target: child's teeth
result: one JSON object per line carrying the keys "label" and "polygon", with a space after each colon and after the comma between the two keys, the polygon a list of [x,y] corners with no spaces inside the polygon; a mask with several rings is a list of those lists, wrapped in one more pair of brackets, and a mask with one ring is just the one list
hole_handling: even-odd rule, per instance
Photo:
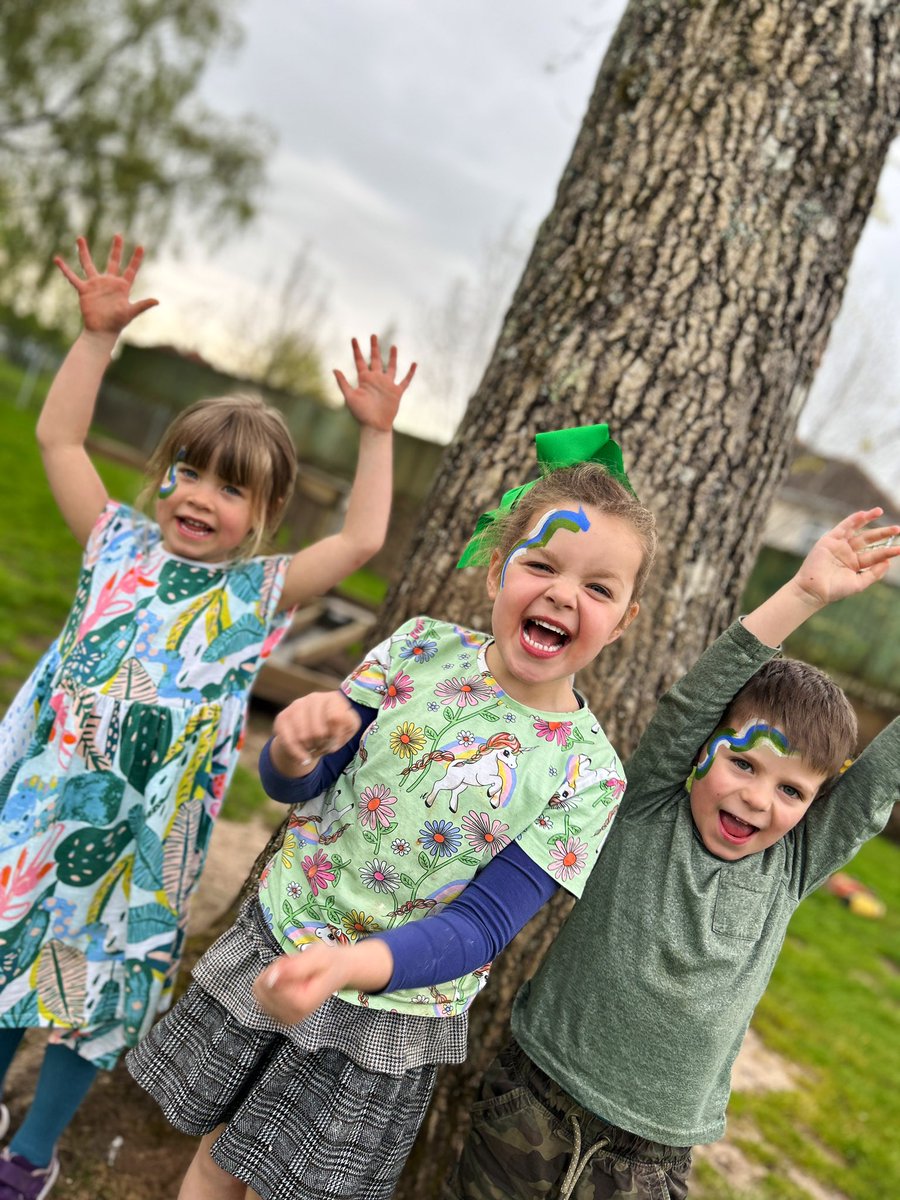
{"label": "child's teeth", "polygon": [[530,636],[527,631],[523,631],[524,640],[530,645],[537,649],[546,652],[550,652],[562,648],[563,643],[556,647],[545,644],[547,643],[540,642]]}

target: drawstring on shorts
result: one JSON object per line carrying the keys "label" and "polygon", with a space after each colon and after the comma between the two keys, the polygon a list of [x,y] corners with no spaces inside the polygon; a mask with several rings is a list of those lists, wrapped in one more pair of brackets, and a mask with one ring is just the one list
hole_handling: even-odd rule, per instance
{"label": "drawstring on shorts", "polygon": [[582,1135],[577,1117],[574,1113],[570,1113],[566,1121],[571,1128],[572,1136],[574,1145],[569,1166],[560,1188],[559,1200],[569,1200],[572,1195],[581,1176],[593,1157],[600,1151],[610,1145],[610,1138],[605,1136],[587,1148],[582,1156],[581,1149]]}

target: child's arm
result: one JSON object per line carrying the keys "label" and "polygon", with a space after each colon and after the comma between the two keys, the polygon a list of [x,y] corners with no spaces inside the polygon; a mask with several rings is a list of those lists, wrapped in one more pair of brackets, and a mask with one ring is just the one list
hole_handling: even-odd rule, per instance
{"label": "child's arm", "polygon": [[358,383],[352,388],[342,372],[335,370],[335,377],[349,409],[360,425],[360,443],[356,470],[343,526],[339,533],[324,539],[296,553],[289,564],[279,606],[282,611],[310,596],[322,594],[366,562],[382,547],[387,530],[392,496],[392,430],[400,400],[413,378],[416,368],[415,362],[401,381],[397,382],[397,350],[391,346],[387,367],[383,366],[377,336],[371,337],[371,359],[367,365],[355,338],[352,343]]}
{"label": "child's arm", "polygon": [[884,527],[860,532],[866,523],[881,513],[876,509],[852,515],[818,541],[792,580],[738,623],[734,622],[703,654],[689,672],[663,695],[632,757],[624,764],[628,785],[617,820],[635,819],[670,801],[674,784],[687,778],[699,749],[712,733],[731,699],[758,669],[770,658],[781,641],[824,604],[863,589],[884,576],[890,558],[900,554],[900,547],[887,547],[884,542],[897,532],[897,527]]}
{"label": "child's arm", "polygon": [[[298,757],[310,757],[305,747],[301,754],[288,752],[276,733],[260,752],[259,767],[260,779],[266,793],[276,801],[292,805],[303,804],[332,785],[352,760],[357,752],[363,733],[374,720],[378,710],[343,697],[343,693],[338,693],[357,719],[356,731],[334,750],[327,751],[315,762],[310,758],[310,765],[300,764],[301,775],[296,773]],[[353,718],[348,714],[340,718],[343,733],[351,727]],[[312,703],[322,703],[322,693],[316,693]],[[277,757],[282,767],[277,766],[273,755]],[[330,740],[338,740],[339,734]]]}
{"label": "child's arm", "polygon": [[558,884],[513,841],[483,868],[458,897],[438,915],[418,920],[348,946],[312,945],[278,960],[260,975],[253,990],[264,1010],[285,1024],[293,1024],[309,1015],[336,990],[349,989],[374,992],[435,986],[470,973],[495,958],[558,889]]}
{"label": "child's arm", "polygon": [[59,256],[53,260],[78,293],[84,327],[54,378],[37,424],[36,433],[48,481],[62,516],[81,545],[85,545],[96,520],[108,501],[106,489],[85,451],[85,445],[100,384],[119,334],[136,316],[159,303],[153,298],[132,303],[129,294],[143,256],[142,247],[136,247],[128,264],[120,274],[123,239],[115,235],[104,272],[97,272],[84,237],[77,240],[78,256],[86,277],[82,279]]}
{"label": "child's arm", "polygon": [[744,626],[762,642],[770,646],[777,646],[815,612],[833,602],[863,591],[886,574],[890,559],[900,556],[900,547],[887,544],[900,533],[900,526],[863,528],[883,513],[880,507],[851,514],[817,541],[792,579],[743,619]]}
{"label": "child's arm", "polygon": [[837,778],[825,795],[816,798],[796,830],[794,884],[798,898],[802,898],[853,857],[862,845],[882,831],[900,797],[900,717],[897,717],[873,740],[847,770]]}

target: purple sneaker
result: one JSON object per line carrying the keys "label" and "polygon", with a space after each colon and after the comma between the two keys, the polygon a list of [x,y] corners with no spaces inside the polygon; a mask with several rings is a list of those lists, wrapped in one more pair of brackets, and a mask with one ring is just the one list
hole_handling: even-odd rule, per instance
{"label": "purple sneaker", "polygon": [[0,1155],[0,1200],[41,1200],[49,1194],[59,1174],[59,1163],[55,1153],[48,1167],[38,1168],[21,1155],[11,1154],[7,1148]]}

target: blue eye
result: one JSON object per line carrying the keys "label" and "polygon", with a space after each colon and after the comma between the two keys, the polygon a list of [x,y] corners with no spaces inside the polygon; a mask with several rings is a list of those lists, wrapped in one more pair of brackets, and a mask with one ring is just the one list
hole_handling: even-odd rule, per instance
{"label": "blue eye", "polygon": [[752,764],[746,760],[741,758],[733,758],[732,761],[737,768],[742,771],[752,771]]}
{"label": "blue eye", "polygon": [[796,788],[791,785],[783,785],[782,789],[789,798],[794,799],[802,799],[802,795]]}
{"label": "blue eye", "polygon": [[176,468],[179,475],[188,480],[195,480],[199,477],[197,471],[190,467],[183,464],[181,464]]}
{"label": "blue eye", "polygon": [[591,591],[608,599],[613,599],[612,594],[610,590],[603,585],[597,584],[591,584],[589,587]]}

